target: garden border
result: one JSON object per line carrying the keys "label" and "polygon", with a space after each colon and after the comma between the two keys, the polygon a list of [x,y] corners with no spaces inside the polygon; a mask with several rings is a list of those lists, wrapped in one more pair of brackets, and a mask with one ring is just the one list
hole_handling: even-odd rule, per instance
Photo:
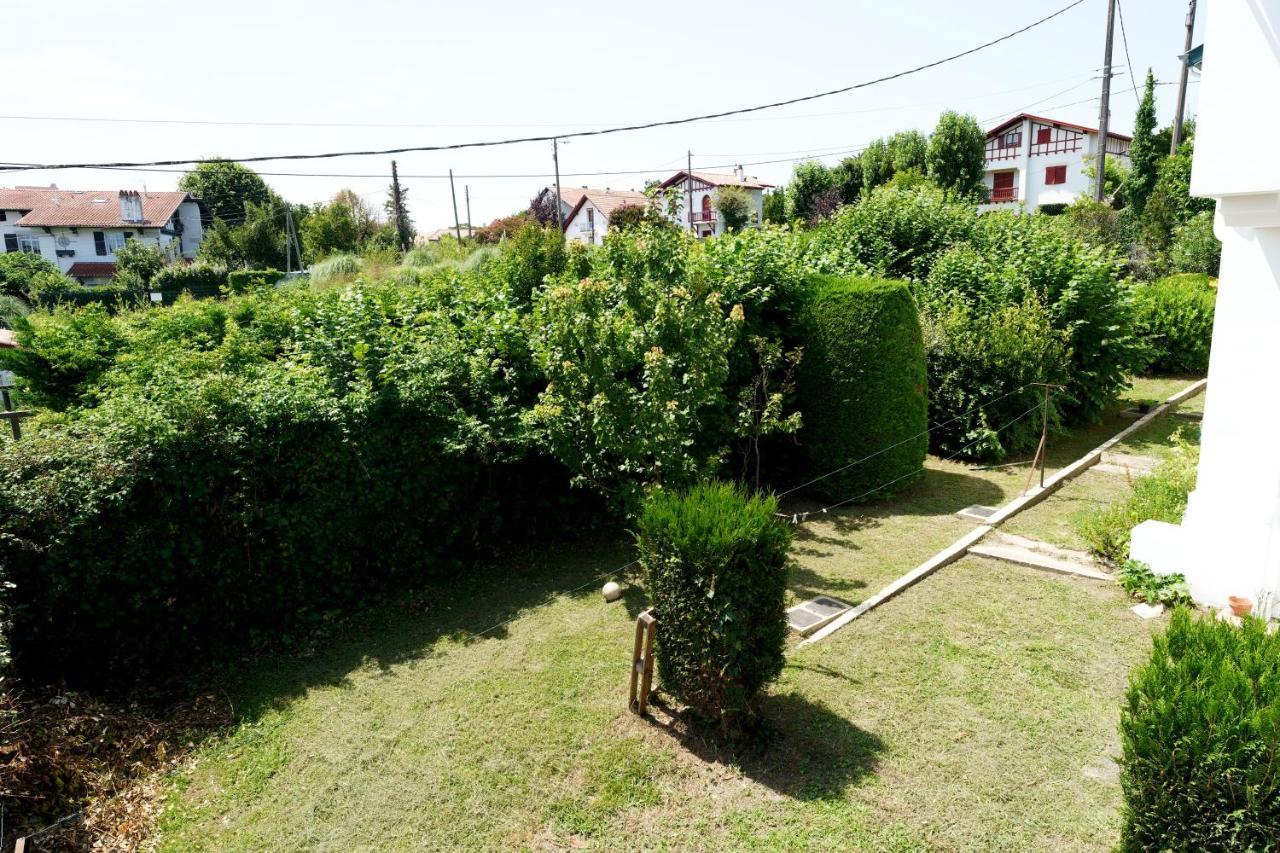
{"label": "garden border", "polygon": [[970,548],[978,543],[1005,521],[1046,498],[1060,487],[1100,462],[1103,455],[1131,435],[1144,428],[1171,409],[1204,392],[1207,387],[1207,379],[1200,379],[1171,396],[1124,429],[1078,459],[1057,471],[1040,486],[1035,486],[1007,503],[993,514],[988,521],[971,530],[950,545],[889,584],[876,594],[799,643],[804,646],[824,639],[859,617],[877,607],[942,567],[957,561],[968,553]]}

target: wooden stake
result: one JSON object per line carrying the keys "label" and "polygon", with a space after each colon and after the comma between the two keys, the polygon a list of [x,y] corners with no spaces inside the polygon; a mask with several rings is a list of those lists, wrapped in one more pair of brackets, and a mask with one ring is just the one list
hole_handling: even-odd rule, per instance
{"label": "wooden stake", "polygon": [[645,715],[652,688],[653,670],[653,650],[656,620],[651,609],[641,612],[636,621],[635,637],[630,679],[629,708],[635,713],[641,716]]}

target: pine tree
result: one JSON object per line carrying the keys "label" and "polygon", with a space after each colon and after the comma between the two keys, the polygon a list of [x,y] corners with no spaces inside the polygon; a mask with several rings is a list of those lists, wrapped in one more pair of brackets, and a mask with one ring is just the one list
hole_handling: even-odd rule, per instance
{"label": "pine tree", "polygon": [[1142,214],[1156,184],[1159,163],[1163,152],[1157,147],[1156,132],[1156,115],[1154,99],[1155,78],[1149,68],[1146,80],[1144,93],[1135,118],[1134,135],[1130,150],[1131,169],[1125,183],[1124,194],[1126,203],[1138,215]]}

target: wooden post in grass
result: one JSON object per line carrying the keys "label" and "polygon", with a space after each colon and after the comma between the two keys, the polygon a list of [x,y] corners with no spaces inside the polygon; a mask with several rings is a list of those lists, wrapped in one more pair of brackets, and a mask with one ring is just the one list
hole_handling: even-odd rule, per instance
{"label": "wooden post in grass", "polygon": [[20,440],[22,436],[20,423],[21,419],[32,417],[34,413],[27,411],[14,411],[12,399],[10,392],[13,386],[9,385],[0,385],[0,402],[4,406],[0,414],[0,420],[8,420],[14,440]]}
{"label": "wooden post in grass", "polygon": [[645,715],[652,688],[653,668],[653,651],[656,620],[651,609],[641,612],[636,621],[634,647],[630,678],[629,708],[641,717]]}
{"label": "wooden post in grass", "polygon": [[1042,410],[1042,433],[1028,478],[1027,487],[1023,488],[1025,493],[1030,484],[1031,477],[1038,466],[1040,473],[1040,488],[1044,488],[1048,429],[1048,420],[1050,393],[1052,389],[1062,390],[1064,386],[1046,383],[1030,383],[1036,387],[1040,387],[1043,391]]}

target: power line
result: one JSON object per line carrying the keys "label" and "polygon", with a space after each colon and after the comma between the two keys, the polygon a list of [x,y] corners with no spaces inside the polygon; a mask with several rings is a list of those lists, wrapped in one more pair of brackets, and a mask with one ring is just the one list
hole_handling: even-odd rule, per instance
{"label": "power line", "polygon": [[1082,4],[1085,0],[1074,0],[1069,4],[1034,22],[984,43],[957,53],[901,71],[847,86],[784,100],[747,107],[680,118],[591,130],[570,131],[543,135],[436,145],[406,146],[385,149],[303,154],[261,155],[231,158],[210,158],[202,157],[130,162],[49,164],[22,167],[18,170],[112,167],[174,166],[220,159],[243,163],[279,160],[310,160],[354,156],[367,156],[494,147],[520,143],[543,142],[559,139],[588,137],[681,125],[762,111],[846,93],[912,75],[963,58],[1001,43],[1039,26]]}
{"label": "power line", "polygon": [[1130,78],[1134,83],[1134,91],[1135,101],[1140,107],[1140,99],[1137,94],[1137,88],[1138,82],[1133,70],[1127,38],[1124,19],[1122,3],[1117,0],[1117,8],[1119,15],[1119,19],[1125,56]]}

